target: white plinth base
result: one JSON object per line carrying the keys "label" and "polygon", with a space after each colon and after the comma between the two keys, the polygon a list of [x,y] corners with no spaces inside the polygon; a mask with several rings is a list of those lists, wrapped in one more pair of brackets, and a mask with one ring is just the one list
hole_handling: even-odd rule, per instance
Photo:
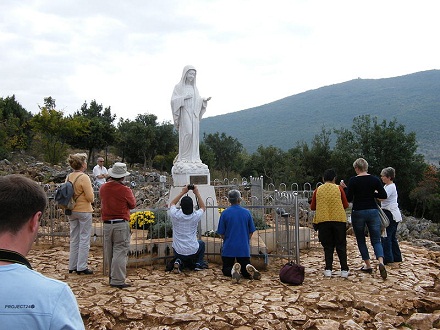
{"label": "white plinth base", "polygon": [[205,185],[210,185],[210,174],[209,169],[207,165],[202,163],[195,163],[181,162],[179,161],[174,164],[172,168],[173,186],[178,187],[182,187],[188,184]]}

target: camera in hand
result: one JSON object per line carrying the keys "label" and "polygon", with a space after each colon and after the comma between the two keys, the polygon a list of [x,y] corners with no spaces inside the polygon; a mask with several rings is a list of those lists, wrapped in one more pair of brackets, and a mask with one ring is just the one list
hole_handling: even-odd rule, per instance
{"label": "camera in hand", "polygon": [[194,190],[194,184],[188,184],[187,186],[188,190]]}

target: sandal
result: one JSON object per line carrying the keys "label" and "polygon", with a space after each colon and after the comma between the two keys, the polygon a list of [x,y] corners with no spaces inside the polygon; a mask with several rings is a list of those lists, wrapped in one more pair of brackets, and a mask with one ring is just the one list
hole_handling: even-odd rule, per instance
{"label": "sandal", "polygon": [[360,270],[360,271],[365,272],[370,274],[374,271],[373,270],[371,267],[369,268],[364,267],[366,266],[362,266]]}

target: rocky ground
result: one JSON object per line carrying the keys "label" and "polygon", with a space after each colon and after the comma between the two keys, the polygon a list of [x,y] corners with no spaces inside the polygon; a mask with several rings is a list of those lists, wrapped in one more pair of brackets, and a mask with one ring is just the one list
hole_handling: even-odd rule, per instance
{"label": "rocky ground", "polygon": [[388,266],[388,280],[382,280],[377,269],[371,274],[362,273],[358,270],[362,264],[354,238],[350,235],[348,241],[350,276],[346,279],[340,278],[336,257],[333,278],[323,278],[323,253],[321,247],[316,244],[311,248],[301,251],[301,262],[306,268],[305,282],[300,286],[289,286],[279,282],[279,269],[286,260],[270,259],[268,269],[262,272],[262,279],[258,281],[243,280],[237,284],[222,275],[220,265],[211,263],[209,269],[199,272],[189,271],[181,274],[165,273],[163,264],[128,268],[128,280],[134,286],[122,290],[110,287],[102,271],[102,247],[92,245],[89,262],[96,273],[92,276],[68,274],[68,242],[52,247],[42,244],[36,245],[29,257],[35,269],[48,276],[67,282],[75,293],[87,329],[294,329],[425,329],[440,328],[440,252],[433,251],[404,242],[400,243],[405,261]]}
{"label": "rocky ground", "polygon": [[[92,246],[89,261],[96,274],[89,276],[68,274],[68,239],[61,239],[53,247],[39,242],[31,252],[29,258],[35,269],[48,276],[67,282],[75,293],[87,329],[113,329],[117,330],[154,329],[372,329],[424,329],[440,328],[440,264],[439,227],[424,219],[406,217],[399,227],[399,235],[404,241],[400,244],[405,261],[388,266],[388,280],[382,280],[377,270],[370,275],[358,271],[362,264],[353,235],[348,235],[348,249],[350,272],[348,279],[342,279],[339,275],[336,257],[334,276],[329,279],[322,276],[323,260],[322,248],[316,243],[311,249],[301,250],[301,262],[306,268],[305,282],[300,286],[288,286],[279,281],[279,269],[288,260],[270,259],[267,270],[262,271],[263,276],[260,281],[244,280],[235,285],[221,273],[221,265],[210,263],[210,269],[199,272],[186,272],[181,274],[165,273],[163,264],[128,268],[128,280],[134,286],[123,290],[112,288],[108,285],[108,278],[103,275],[102,258],[102,247]],[[19,155],[18,159],[0,161],[0,175],[20,173],[41,182],[63,182],[67,169],[58,166],[51,167],[32,158]]]}

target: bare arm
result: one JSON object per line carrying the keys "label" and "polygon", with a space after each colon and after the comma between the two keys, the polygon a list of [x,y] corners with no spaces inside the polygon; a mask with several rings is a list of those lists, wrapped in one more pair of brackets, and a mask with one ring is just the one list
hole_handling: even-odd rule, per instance
{"label": "bare arm", "polygon": [[201,210],[202,208],[204,212],[206,211],[206,207],[203,199],[202,196],[201,196],[197,186],[194,186],[194,190],[193,191],[198,200],[199,207]]}
{"label": "bare arm", "polygon": [[179,201],[183,196],[184,195],[188,192],[188,188],[189,187],[185,186],[181,189],[183,190],[171,201],[170,206],[174,205],[178,205],[177,204]]}

